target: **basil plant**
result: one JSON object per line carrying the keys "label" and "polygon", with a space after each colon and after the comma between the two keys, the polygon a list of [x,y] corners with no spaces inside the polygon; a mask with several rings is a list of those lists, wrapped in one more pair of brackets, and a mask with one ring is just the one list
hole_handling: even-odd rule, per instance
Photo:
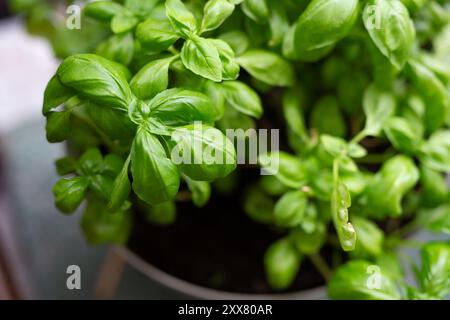
{"label": "basil plant", "polygon": [[[248,190],[242,203],[236,202],[255,223],[266,224],[281,236],[268,248],[263,261],[268,283],[276,291],[290,290],[295,279],[302,276],[302,264],[309,259],[327,283],[330,299],[441,299],[450,294],[450,244],[446,242],[419,243],[409,236],[419,229],[426,228],[437,233],[450,235],[450,194],[446,177],[450,170],[450,1],[433,0],[124,0],[87,2],[82,9],[82,29],[73,32],[82,35],[93,30],[83,26],[95,25],[94,35],[66,55],[45,89],[43,113],[47,120],[46,130],[48,142],[67,142],[72,155],[56,161],[58,173],[63,176],[53,188],[56,206],[64,213],[71,213],[86,201],[81,225],[89,243],[126,243],[132,223],[131,212],[137,203],[148,207],[156,224],[173,222],[180,182],[187,183],[193,203],[200,207],[209,202],[212,181],[226,179],[233,170],[239,174],[234,143],[225,136],[225,129],[259,128],[264,117],[281,128],[281,149],[259,153],[257,167],[269,170],[276,161],[279,169],[263,176]],[[405,272],[399,249],[408,246],[420,247],[421,263],[415,267],[416,286],[404,281]],[[226,161],[179,163],[177,156],[198,157],[198,151]],[[331,249],[333,258],[324,256]]]}

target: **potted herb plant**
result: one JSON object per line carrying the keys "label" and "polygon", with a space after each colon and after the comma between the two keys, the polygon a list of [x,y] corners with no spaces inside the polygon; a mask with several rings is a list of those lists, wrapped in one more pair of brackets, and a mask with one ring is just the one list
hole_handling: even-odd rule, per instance
{"label": "potted herb plant", "polygon": [[[398,254],[399,247],[418,244],[409,237],[415,230],[427,228],[436,232],[449,234],[450,194],[444,177],[450,170],[450,46],[450,10],[448,1],[396,0],[229,0],[189,1],[128,0],[88,2],[82,14],[110,29],[93,51],[67,56],[46,88],[43,109],[47,122],[47,137],[50,142],[68,141],[70,156],[55,161],[59,175],[65,176],[53,187],[56,205],[63,213],[71,213],[86,202],[81,224],[89,244],[121,243],[158,268],[188,282],[222,291],[252,294],[298,292],[326,284],[330,299],[443,299],[450,291],[450,246],[448,242],[420,243],[421,263],[416,267],[417,287],[406,283]],[[280,129],[279,150],[259,151],[258,164],[237,161],[236,150],[241,142],[249,148],[250,136],[234,142],[226,137],[226,129]],[[204,161],[205,152],[222,162]],[[178,162],[182,156],[199,161]],[[191,293],[206,298],[214,296]]]}

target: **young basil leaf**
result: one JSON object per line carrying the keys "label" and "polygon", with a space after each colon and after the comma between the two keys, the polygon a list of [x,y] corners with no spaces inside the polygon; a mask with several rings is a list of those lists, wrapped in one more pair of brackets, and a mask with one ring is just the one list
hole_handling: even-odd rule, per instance
{"label": "young basil leaf", "polygon": [[355,249],[352,253],[353,256],[361,258],[366,258],[377,257],[381,255],[383,251],[383,247],[384,235],[383,231],[373,222],[363,217],[353,216],[351,220],[356,232],[358,236]]}
{"label": "young basil leaf", "polygon": [[283,195],[278,201],[275,206],[274,211],[274,221],[277,226],[290,228],[298,226],[302,221],[307,203],[307,196],[305,192],[296,190],[295,191],[291,191]]}
{"label": "young basil leaf", "polygon": [[159,120],[158,121],[167,126],[177,127],[193,123],[195,121],[199,121],[205,124],[212,124],[216,118],[218,112],[213,105],[209,98],[201,93],[184,89],[175,88],[163,91],[154,97],[150,102],[150,116]]}
{"label": "young basil leaf", "polygon": [[129,168],[130,162],[130,157],[128,157],[123,166],[120,172],[115,179],[112,188],[109,202],[107,207],[109,211],[115,211],[119,210],[127,199],[131,191],[131,187],[128,175]]}
{"label": "young basil leaf", "polygon": [[367,205],[370,209],[378,217],[387,217],[385,216],[398,217],[401,215],[402,211],[401,201],[403,197],[417,182],[419,178],[419,172],[411,159],[405,156],[399,155],[390,159],[384,163],[381,169],[375,176],[366,189],[367,199]]}
{"label": "young basil leaf", "polygon": [[436,233],[442,233],[450,236],[450,204],[447,203],[432,209],[423,209],[419,211],[418,220],[419,224]]}
{"label": "young basil leaf", "polygon": [[216,29],[233,13],[235,6],[227,0],[209,0],[204,7],[204,11],[201,28],[201,32],[204,32]]}
{"label": "young basil leaf", "polygon": [[230,46],[237,56],[239,56],[245,52],[249,47],[249,40],[246,34],[243,32],[239,30],[233,30],[222,34],[219,37],[219,39],[225,41]]}
{"label": "young basil leaf", "polygon": [[101,174],[97,174],[89,177],[90,183],[90,189],[92,192],[96,197],[105,201],[108,201],[110,198],[114,181],[113,178],[110,177],[106,175]]}
{"label": "young basil leaf", "polygon": [[136,15],[140,17],[144,17],[151,13],[152,9],[154,9],[157,4],[158,4],[159,0],[125,0],[125,7]]}
{"label": "young basil leaf", "polygon": [[105,21],[109,21],[115,16],[123,13],[126,11],[124,7],[118,3],[111,1],[97,1],[93,2],[87,3],[82,12],[87,16],[98,20]]}
{"label": "young basil leaf", "polygon": [[78,54],[66,58],[59,67],[57,73],[61,83],[78,91],[85,96],[96,102],[104,104],[118,109],[127,110],[128,106],[132,100],[132,94],[124,75],[122,67],[114,62],[93,54]]}
{"label": "young basil leaf", "polygon": [[425,110],[425,120],[426,128],[429,133],[434,131],[444,124],[450,112],[450,96],[442,82],[436,77],[436,75],[423,65],[415,61],[409,61],[408,64],[407,73],[410,78],[428,105]]}
{"label": "young basil leaf", "polygon": [[286,193],[290,191],[290,188],[286,186],[278,180],[278,179],[271,175],[265,175],[261,177],[259,181],[259,185],[263,191],[269,195],[276,196],[281,196]]}
{"label": "young basil leaf", "polygon": [[138,25],[136,29],[136,37],[141,44],[144,48],[153,52],[160,52],[165,50],[175,43],[179,38],[172,26],[168,20],[158,20],[150,18],[143,22]]}
{"label": "young basil leaf", "polygon": [[401,1],[369,0],[364,11],[363,16],[364,24],[372,40],[383,55],[387,57],[392,64],[399,69],[402,69],[410,56],[415,39],[415,27],[407,9]]}
{"label": "young basil leaf", "polygon": [[111,21],[111,30],[116,34],[127,32],[133,29],[139,22],[138,18],[135,17],[133,13],[126,12],[125,13],[114,16]]}
{"label": "young basil leaf", "polygon": [[121,110],[113,109],[107,106],[97,105],[92,103],[86,108],[89,116],[95,125],[97,127],[110,138],[114,140],[128,140],[134,137],[135,132],[136,128],[135,124],[130,120],[127,114]]}
{"label": "young basil leaf", "polygon": [[44,94],[44,99],[42,113],[45,117],[53,108],[55,108],[62,104],[68,100],[76,94],[74,90],[65,86],[60,82],[59,78],[56,75],[51,78],[46,87]]}
{"label": "young basil leaf", "polygon": [[218,51],[220,59],[222,63],[222,80],[235,80],[239,75],[240,67],[235,58],[235,53],[228,44],[224,41],[217,39],[209,39],[209,42],[215,46]]}
{"label": "young basil leaf", "polygon": [[180,0],[168,0],[165,2],[166,12],[167,16],[174,29],[183,37],[189,37],[197,32],[196,20],[194,16]]}
{"label": "young basil leaf", "polygon": [[134,39],[132,33],[125,33],[112,36],[103,42],[99,44],[96,50],[96,54],[113,61],[115,61],[124,65],[128,65],[131,61],[133,57],[134,51]]}
{"label": "young basil leaf", "polygon": [[284,118],[290,130],[295,133],[297,137],[304,141],[308,139],[308,136],[305,124],[304,116],[300,99],[298,95],[292,90],[286,90],[283,95],[282,105]]}
{"label": "young basil leaf", "polygon": [[286,33],[290,27],[290,25],[287,13],[287,9],[283,3],[277,0],[268,0],[269,14],[268,21],[269,23],[271,36],[268,43],[269,47],[278,47],[282,44],[284,37]]}
{"label": "young basil leaf", "polygon": [[71,132],[71,114],[70,110],[65,110],[61,112],[55,112],[51,111],[47,113],[46,132],[46,136],[48,141],[52,143],[61,142],[67,139]]}
{"label": "young basil leaf", "polygon": [[54,186],[52,190],[55,198],[55,205],[61,212],[66,213],[73,213],[79,206],[84,199],[86,191],[89,185],[89,180],[83,177],[76,177],[69,179],[62,179],[57,182]]}
{"label": "young basil leaf", "polygon": [[288,62],[275,53],[269,51],[258,49],[254,49],[244,52],[238,59],[238,63],[251,75],[255,78],[269,85],[282,87],[287,86],[293,86],[295,79],[293,69]]}
{"label": "young basil leaf", "polygon": [[209,201],[211,193],[211,188],[210,183],[209,183],[205,181],[197,181],[193,180],[186,176],[184,178],[187,184],[192,196],[192,201],[197,207],[201,207],[205,206],[208,201]]}
{"label": "young basil leaf", "polygon": [[187,176],[194,180],[209,181],[225,177],[236,168],[236,155],[234,146],[230,140],[218,129],[201,124],[197,123],[177,128],[172,135],[171,139],[176,145],[172,148],[171,157],[173,162],[178,165],[181,171]]}
{"label": "young basil leaf", "polygon": [[434,207],[446,201],[448,190],[447,184],[444,176],[440,173],[423,165],[422,165],[420,169],[421,200],[422,204],[427,207]]}
{"label": "young basil leaf", "polygon": [[366,116],[366,124],[364,130],[368,135],[378,136],[388,120],[388,119],[394,115],[396,107],[396,103],[395,98],[389,91],[384,91],[373,85],[368,87],[364,93],[363,104],[364,112]]}
{"label": "young basil leaf", "polygon": [[284,152],[273,152],[265,154],[260,155],[258,160],[260,164],[267,172],[273,174],[281,182],[287,186],[293,188],[298,188],[302,186],[306,183],[306,170],[303,165],[301,161],[296,157]]}
{"label": "young basil leaf", "polygon": [[141,128],[138,130],[131,149],[131,170],[133,178],[133,182],[132,186],[134,191],[140,199],[152,205],[159,204],[173,199],[178,192],[180,181],[179,173],[177,167],[167,158],[166,153],[158,138]]}
{"label": "young basil leaf", "polygon": [[419,158],[423,164],[430,168],[440,172],[450,172],[450,130],[441,130],[434,133],[425,143],[420,149]]}
{"label": "young basil leaf", "polygon": [[133,92],[138,98],[143,100],[152,98],[158,93],[166,89],[167,89],[169,80],[168,75],[170,65],[173,61],[175,57],[170,57],[168,58],[158,59],[151,62],[144,66],[133,78],[130,83],[131,88]]}
{"label": "young basil leaf", "polygon": [[284,238],[277,241],[270,246],[265,253],[264,260],[265,269],[267,280],[271,288],[278,290],[287,289],[294,281],[300,268],[302,258],[291,242],[289,238]]}
{"label": "young basil leaf", "polygon": [[121,171],[123,167],[125,162],[124,161],[121,157],[115,154],[111,153],[104,157],[102,173],[112,178],[116,178],[119,174]]}
{"label": "young basil leaf", "polygon": [[249,217],[255,221],[260,223],[269,224],[273,224],[273,212],[275,204],[271,198],[270,198],[258,188],[252,186],[248,191],[245,198],[244,205],[244,210]]}
{"label": "young basil leaf", "polygon": [[353,226],[349,221],[348,213],[348,209],[351,205],[351,197],[349,192],[346,186],[338,181],[334,181],[332,198],[332,202],[333,220],[336,230],[341,246],[344,251],[351,251],[355,249],[356,243],[356,232]]}
{"label": "young basil leaf", "polygon": [[336,43],[347,35],[353,26],[359,13],[359,5],[358,0],[314,0],[309,3],[306,9],[301,15],[295,25],[293,37],[286,40],[286,51],[288,51],[289,43],[294,47],[294,51],[293,55],[297,58],[304,61],[317,61],[329,53],[334,47]]}
{"label": "young basil leaf", "polygon": [[176,218],[176,206],[173,201],[169,201],[156,205],[149,206],[146,212],[146,219],[151,223],[161,226],[165,226],[170,225],[174,223]]}
{"label": "young basil leaf", "polygon": [[422,267],[419,274],[419,278],[422,290],[433,297],[443,299],[450,293],[450,245],[447,243],[429,243],[423,247],[421,251]]}
{"label": "young basil leaf", "polygon": [[310,119],[311,127],[316,129],[321,133],[339,137],[344,137],[347,130],[344,118],[339,108],[337,99],[331,96],[320,99],[319,101],[314,107],[311,114]]}
{"label": "young basil leaf", "polygon": [[292,229],[289,235],[293,244],[300,253],[306,255],[310,255],[319,253],[321,249],[325,242],[327,234],[326,233],[326,226],[323,222],[315,221],[313,228],[305,230],[302,226]]}
{"label": "young basil leaf", "polygon": [[239,81],[227,81],[222,83],[221,88],[223,91],[225,100],[228,105],[240,112],[244,114],[258,118],[262,117],[263,109],[262,104],[260,99],[258,95],[254,90],[244,83]]}
{"label": "young basil leaf", "polygon": [[[394,279],[384,270],[373,268],[373,263],[362,260],[353,260],[341,266],[334,272],[331,279],[328,283],[328,294],[331,299],[346,299],[369,300],[397,300],[401,298]],[[371,286],[371,280],[373,281],[377,280],[377,285]],[[375,276],[374,272],[378,272]]]}
{"label": "young basil leaf", "polygon": [[56,168],[58,175],[62,176],[65,175],[76,172],[77,166],[77,160],[72,157],[68,156],[59,159],[55,161]]}
{"label": "young basil leaf", "polygon": [[104,164],[102,155],[97,148],[90,148],[82,154],[78,161],[78,168],[77,172],[81,175],[89,176],[92,175],[102,173],[103,168]]}
{"label": "young basil leaf", "polygon": [[412,126],[410,122],[400,117],[393,117],[387,121],[384,130],[388,138],[395,148],[405,153],[410,154],[414,154],[417,149],[420,148],[422,138],[417,130]]}
{"label": "young basil leaf", "polygon": [[119,211],[113,212],[108,211],[102,202],[94,198],[90,198],[89,200],[81,221],[81,227],[84,233],[86,239],[89,244],[98,245],[107,243],[124,244],[128,241],[130,230],[131,232],[132,218],[131,213],[127,208],[123,208]]}
{"label": "young basil leaf", "polygon": [[185,42],[182,48],[181,57],[183,63],[185,67],[194,73],[210,80],[217,82],[222,81],[222,71],[223,67],[220,58],[219,53],[214,43],[207,39],[195,36]]}
{"label": "young basil leaf", "polygon": [[255,21],[256,22],[262,23],[266,22],[269,16],[269,8],[267,4],[266,0],[246,0],[242,5],[242,9],[246,16]]}

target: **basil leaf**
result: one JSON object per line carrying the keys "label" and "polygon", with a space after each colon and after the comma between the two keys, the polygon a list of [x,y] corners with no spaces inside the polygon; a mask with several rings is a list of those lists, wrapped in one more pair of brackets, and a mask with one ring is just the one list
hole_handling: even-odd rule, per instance
{"label": "basil leaf", "polygon": [[[363,260],[353,260],[341,266],[334,272],[331,279],[328,283],[328,294],[331,299],[345,299],[368,300],[397,300],[401,298],[395,282],[385,271],[380,269],[376,270],[372,269],[373,264]],[[373,283],[373,288],[371,285]]]}
{"label": "basil leaf", "polygon": [[274,221],[277,226],[290,228],[298,226],[302,221],[307,203],[307,196],[305,192],[295,190],[297,191],[292,191],[285,194],[279,199],[275,206],[274,211]]}
{"label": "basil leaf", "polygon": [[389,91],[384,91],[373,85],[368,87],[364,93],[363,104],[364,112],[366,116],[366,124],[364,130],[368,135],[378,136],[388,120],[390,118],[394,115],[396,107],[396,103],[395,98]]}
{"label": "basil leaf", "polygon": [[193,180],[188,177],[185,176],[185,179],[192,196],[192,201],[196,207],[202,207],[206,205],[210,198],[211,192],[211,188],[210,183],[203,181],[197,181]]}
{"label": "basil leaf", "polygon": [[154,97],[150,102],[150,116],[157,119],[166,126],[171,126],[176,127],[192,123],[195,121],[199,121],[208,124],[212,124],[217,116],[218,112],[212,104],[209,98],[201,93],[184,89],[173,88],[163,91]]}
{"label": "basil leaf", "polygon": [[76,177],[69,179],[62,179],[57,182],[54,186],[52,190],[55,198],[55,205],[61,212],[66,213],[73,213],[79,206],[84,199],[86,191],[89,185],[89,180],[83,177]]}
{"label": "basil leaf", "polygon": [[59,78],[55,74],[48,83],[45,90],[44,95],[44,100],[42,112],[43,115],[47,115],[52,109],[57,107],[62,104],[68,100],[76,94],[72,89],[65,86],[60,82]]}
{"label": "basil leaf", "polygon": [[311,114],[310,119],[311,126],[316,129],[321,133],[335,136],[340,137],[345,137],[347,130],[344,118],[339,108],[337,99],[333,97],[329,96],[321,99],[319,101],[314,107]]}
{"label": "basil leaf", "polygon": [[119,109],[126,110],[132,99],[132,94],[120,65],[99,56],[91,54],[76,54],[65,59],[58,69],[57,74],[60,80],[63,84],[76,90],[88,98],[96,102],[104,104]]}
{"label": "basil leaf", "polygon": [[222,81],[222,71],[223,67],[220,58],[219,53],[216,47],[210,40],[199,37],[193,37],[186,41],[182,48],[181,57],[183,63],[185,67],[194,73],[210,80],[217,82]]}
{"label": "basil leaf", "polygon": [[353,226],[349,221],[348,214],[348,209],[351,205],[351,197],[349,192],[346,186],[338,180],[339,181],[334,181],[332,200],[333,220],[335,227],[341,246],[344,251],[351,251],[355,249],[356,243],[356,232]]}
{"label": "basil leaf", "polygon": [[109,21],[115,16],[123,13],[126,11],[124,7],[118,3],[111,1],[97,1],[93,2],[87,3],[82,12],[87,16],[98,20],[105,21]]}
{"label": "basil leaf", "polygon": [[67,139],[71,132],[71,112],[68,110],[60,112],[55,112],[51,111],[47,113],[46,132],[46,136],[48,141],[52,143],[61,142]]}
{"label": "basil leaf", "polygon": [[335,44],[349,33],[355,22],[359,12],[359,4],[357,0],[314,0],[309,3],[306,9],[301,15],[295,25],[295,30],[293,36],[293,44],[295,57],[304,61],[317,61],[329,53],[334,48]]}
{"label": "basil leaf", "polygon": [[154,52],[160,52],[165,50],[175,43],[179,38],[172,26],[168,20],[158,20],[150,18],[143,22],[138,25],[136,29],[136,37],[141,44],[144,48]]}
{"label": "basil leaf", "polygon": [[432,209],[424,209],[419,212],[418,220],[419,224],[436,233],[441,233],[445,234],[450,235],[450,204],[447,203]]}
{"label": "basil leaf", "polygon": [[152,98],[158,93],[168,88],[169,77],[168,74],[170,65],[174,59],[174,57],[167,58],[155,60],[145,65],[133,78],[130,83],[131,88],[133,92],[138,98],[143,100]]}
{"label": "basil leaf", "polygon": [[159,0],[125,0],[125,7],[136,15],[141,16],[139,17],[144,17],[151,13],[152,9],[154,9],[157,4],[158,4]]}
{"label": "basil leaf", "polygon": [[302,106],[299,96],[292,90],[287,90],[283,95],[282,105],[284,118],[288,126],[289,130],[295,133],[296,137],[304,141],[308,139],[308,136],[306,128]]}
{"label": "basil leaf", "polygon": [[419,133],[411,123],[403,118],[399,117],[393,117],[388,120],[384,129],[385,132],[388,138],[395,148],[405,153],[410,154],[414,154],[417,149],[420,148],[422,138]]}
{"label": "basil leaf", "polygon": [[377,217],[384,217],[388,216],[395,217],[399,217],[402,212],[401,201],[403,197],[417,182],[419,178],[419,174],[418,170],[411,159],[405,156],[399,155],[390,159],[384,163],[381,169],[375,176],[366,189],[367,197],[367,206],[374,212]]}
{"label": "basil leaf", "polygon": [[134,39],[132,33],[125,33],[112,36],[103,42],[99,44],[96,50],[96,54],[113,61],[115,61],[124,65],[128,65],[131,61],[133,57],[134,51]]}
{"label": "basil leaf", "polygon": [[244,52],[238,59],[238,63],[251,75],[255,78],[269,85],[282,87],[287,86],[291,86],[294,84],[295,78],[292,68],[288,62],[275,53],[269,51],[258,49],[255,49]]}
{"label": "basil leaf", "polygon": [[102,174],[104,174],[112,178],[114,178],[120,173],[122,169],[124,164],[124,160],[119,156],[115,154],[110,153],[104,157]]}
{"label": "basil leaf", "polygon": [[109,202],[107,206],[109,211],[118,211],[127,199],[131,191],[131,187],[128,175],[129,168],[130,162],[130,157],[128,157],[122,168],[120,172],[115,179],[112,188]]}
{"label": "basil leaf", "polygon": [[110,138],[114,140],[127,140],[133,138],[135,133],[135,125],[129,118],[127,114],[121,110],[113,109],[106,106],[91,104],[87,108],[87,112],[89,116],[98,128]]}
{"label": "basil leaf", "polygon": [[130,31],[131,30],[139,23],[139,20],[132,14],[128,12],[125,12],[125,13],[114,16],[111,21],[111,29],[114,33],[118,34]]}
{"label": "basil leaf", "polygon": [[110,177],[106,175],[101,174],[97,174],[89,177],[90,181],[90,189],[95,196],[102,200],[107,201],[110,199],[113,184],[114,180]]}
{"label": "basil leaf", "polygon": [[235,53],[238,56],[245,52],[249,47],[249,40],[246,34],[243,32],[239,30],[233,30],[222,34],[219,37],[219,39],[225,41],[232,49]]}
{"label": "basil leaf", "polygon": [[77,167],[77,160],[72,157],[68,156],[59,159],[55,161],[55,163],[58,175],[65,175],[76,172]]}
{"label": "basil leaf", "polygon": [[157,138],[143,129],[139,128],[137,132],[131,151],[131,170],[133,178],[133,182],[132,186],[134,191],[141,200],[153,205],[159,204],[173,199],[178,192],[180,181],[179,173],[175,165],[167,158],[165,150]]}
{"label": "basil leaf", "polygon": [[447,182],[446,184],[445,176],[438,172],[423,165],[422,165],[420,169],[421,198],[421,202],[424,206],[429,207],[434,207],[446,201],[448,191]]}
{"label": "basil leaf", "polygon": [[209,0],[204,7],[204,12],[202,21],[201,32],[204,32],[216,29],[233,13],[235,6],[227,0]]}
{"label": "basil leaf", "polygon": [[263,109],[262,104],[260,99],[258,95],[254,90],[244,83],[239,81],[227,81],[222,83],[221,88],[223,91],[225,100],[228,105],[240,112],[244,114],[258,118],[262,117]]}
{"label": "basil leaf", "polygon": [[288,18],[287,11],[288,10],[283,3],[277,0],[268,0],[269,12],[268,22],[269,22],[271,36],[268,43],[269,47],[277,47],[281,45],[283,41],[284,37],[286,33],[290,27],[290,23]]}
{"label": "basil leaf", "polygon": [[246,16],[253,20],[257,22],[263,23],[268,20],[269,14],[269,8],[266,2],[266,0],[246,0],[242,5],[241,7]]}
{"label": "basil leaf", "polygon": [[306,183],[306,171],[301,161],[296,157],[284,152],[273,152],[265,154],[260,155],[258,160],[260,164],[268,173],[273,174],[281,182],[287,186],[293,188],[298,188],[302,186]]}
{"label": "basil leaf", "polygon": [[450,130],[441,130],[434,133],[425,143],[420,149],[419,158],[423,164],[430,168],[440,172],[450,172]]}
{"label": "basil leaf", "polygon": [[240,67],[235,58],[235,53],[227,43],[221,40],[217,39],[209,39],[208,41],[215,46],[218,51],[220,59],[222,63],[222,80],[235,80],[239,75]]}
{"label": "basil leaf", "polygon": [[249,217],[255,221],[260,223],[271,224],[273,221],[273,212],[275,204],[271,198],[270,198],[258,188],[253,187],[249,189],[244,202],[244,210]]}
{"label": "basil leaf", "polygon": [[327,234],[326,233],[326,228],[325,224],[320,222],[316,221],[310,231],[300,226],[296,228],[292,229],[289,235],[291,239],[297,250],[301,253],[305,255],[310,255],[319,253],[321,249],[325,242]]}
{"label": "basil leaf", "polygon": [[149,206],[146,212],[146,219],[151,223],[156,224],[161,226],[165,226],[170,225],[174,223],[176,218],[176,206],[173,201],[169,201],[157,205]]}
{"label": "basil leaf", "polygon": [[419,278],[422,290],[433,297],[443,299],[450,293],[450,245],[447,243],[429,243],[423,247],[421,251],[422,267],[419,274]]}
{"label": "basil leaf", "polygon": [[383,231],[373,222],[363,217],[353,216],[351,220],[357,234],[358,235],[356,243],[355,249],[352,253],[353,256],[361,258],[366,258],[377,257],[381,255],[383,251],[383,247],[384,235]]}
{"label": "basil leaf", "polygon": [[387,57],[392,64],[399,69],[402,69],[409,57],[415,40],[415,27],[407,9],[401,1],[369,0],[364,11],[363,16],[364,24],[372,40],[383,55]]}
{"label": "basil leaf", "polygon": [[196,124],[180,127],[175,130],[171,138],[176,145],[172,148],[171,157],[173,162],[178,165],[181,171],[190,178],[194,180],[209,181],[225,177],[236,168],[236,155],[234,146],[231,142],[222,132],[215,128],[196,123]]}
{"label": "basil leaf", "polygon": [[189,38],[192,34],[195,34],[197,30],[195,17],[186,7],[180,0],[166,0],[165,4],[167,17],[169,18],[169,20],[173,27],[181,36]]}
{"label": "basil leaf", "polygon": [[100,152],[97,148],[91,148],[85,151],[78,161],[78,170],[77,170],[80,175],[84,175],[88,176],[96,174],[102,173],[104,163],[103,162],[103,158]]}
{"label": "basil leaf", "polygon": [[89,201],[81,221],[81,227],[84,233],[86,239],[89,244],[98,245],[108,243],[121,244],[125,244],[128,240],[131,229],[132,221],[132,216],[128,209],[123,208],[119,211],[113,212],[108,211],[103,203],[95,198],[91,198]]}
{"label": "basil leaf", "polygon": [[265,269],[267,280],[271,288],[278,290],[287,289],[294,281],[300,268],[302,257],[296,250],[289,238],[284,238],[277,241],[270,246],[265,253],[264,260]]}

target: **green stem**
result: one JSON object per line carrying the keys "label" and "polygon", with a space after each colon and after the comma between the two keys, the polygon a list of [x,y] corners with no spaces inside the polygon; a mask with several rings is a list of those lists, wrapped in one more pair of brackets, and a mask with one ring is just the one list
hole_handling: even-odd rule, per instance
{"label": "green stem", "polygon": [[308,257],[318,271],[327,282],[331,279],[332,273],[331,269],[323,258],[320,254],[312,254],[314,255],[309,255]]}
{"label": "green stem", "polygon": [[357,144],[367,136],[366,132],[364,131],[366,130],[364,130],[360,131],[355,137],[353,137],[349,144]]}

